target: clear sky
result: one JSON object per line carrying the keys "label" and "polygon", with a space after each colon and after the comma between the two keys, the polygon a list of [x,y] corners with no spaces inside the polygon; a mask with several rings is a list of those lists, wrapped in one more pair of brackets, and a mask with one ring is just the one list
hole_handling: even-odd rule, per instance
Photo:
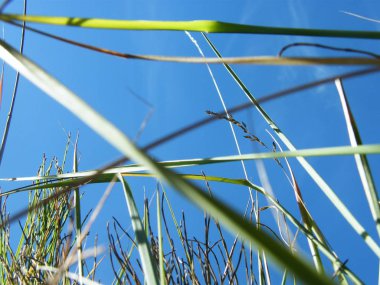
{"label": "clear sky", "polygon": [[[137,144],[143,146],[161,136],[206,116],[205,110],[220,111],[222,106],[206,65],[148,62],[122,59],[85,50],[46,38],[26,31],[24,54],[57,78],[132,138],[137,138]],[[250,1],[224,0],[144,1],[57,0],[53,1],[29,1],[27,14],[147,20],[185,20],[208,19],[256,25],[330,29],[380,30],[380,23],[357,18],[344,12],[349,12],[380,20],[380,3],[376,1],[320,1],[298,0],[286,1],[260,0]],[[8,141],[0,171],[0,177],[34,176],[44,153],[49,160],[54,156],[62,158],[68,132],[74,134],[79,131],[80,170],[97,168],[117,158],[121,155],[68,112],[22,78]],[[262,105],[298,148],[306,148],[347,145],[349,142],[339,98],[332,83],[269,102]],[[290,160],[310,211],[326,234],[332,246],[340,257],[369,284],[373,284],[377,278],[378,265],[375,257],[339,214],[295,160]],[[34,25],[40,29],[93,45],[128,53],[166,55],[199,56],[197,49],[184,32],[110,31]],[[334,39],[286,36],[271,36],[223,34],[211,34],[210,38],[224,56],[277,55],[283,46],[296,42],[308,42],[360,49],[380,53],[380,42],[373,40]],[[336,66],[286,67],[234,65],[236,72],[257,98],[288,87],[359,68]],[[208,157],[237,154],[228,123],[218,121],[159,147],[151,152],[158,160]],[[309,160],[374,237],[376,234],[352,157],[314,158]],[[380,120],[378,88],[379,73],[344,82],[364,143],[380,143],[380,132],[377,124]],[[232,107],[248,100],[222,66],[210,66],[227,106]],[[126,217],[126,206],[121,190],[117,187],[109,199],[93,231],[100,233],[100,241],[106,242],[105,225],[113,217]],[[273,161],[265,162],[273,189],[279,200],[297,213],[292,190],[282,172]],[[266,131],[268,127],[253,108],[235,115],[236,120],[242,121],[262,140],[271,145],[272,140]],[[214,192],[236,209],[243,210],[248,194],[246,189],[229,187],[212,184]],[[198,174],[203,169],[207,174],[243,178],[240,163],[191,169]],[[14,72],[6,66],[3,99],[0,112],[0,127],[4,126],[13,87]],[[195,234],[200,230],[197,225],[204,215],[171,190],[171,197],[175,202],[178,215],[183,208],[194,216],[188,222],[194,229]],[[138,202],[142,205],[144,195],[151,197],[155,189],[155,181],[137,178],[130,181]],[[347,54],[323,50],[312,47],[298,47],[287,51],[286,56],[347,56]],[[98,185],[94,187],[84,187],[84,211],[94,207],[107,185]],[[2,23],[6,41],[18,48],[20,30]],[[262,148],[242,139],[243,133],[236,128],[243,154]],[[201,34],[192,33],[206,56],[214,56]],[[15,210],[27,204],[27,195],[9,198]],[[380,160],[374,155],[370,160],[376,182],[379,183]],[[4,12],[22,13],[22,1],[14,0]],[[248,177],[259,184],[255,163],[248,163]],[[107,284],[113,277],[109,272],[102,272],[99,278]],[[142,133],[138,136],[141,125],[149,112],[153,112]],[[0,183],[2,191],[14,188],[16,184]],[[128,220],[124,220],[124,225],[129,226]],[[268,224],[271,218],[267,212]]]}

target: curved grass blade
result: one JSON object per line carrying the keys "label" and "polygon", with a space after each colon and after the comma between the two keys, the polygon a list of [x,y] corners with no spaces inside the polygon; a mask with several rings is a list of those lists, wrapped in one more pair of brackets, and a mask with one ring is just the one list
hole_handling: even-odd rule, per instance
{"label": "curved grass blade", "polygon": [[[189,159],[158,162],[157,163],[166,168],[188,167],[209,164],[234,162],[242,160],[251,160],[300,157],[325,156],[351,155],[360,154],[380,154],[380,145],[360,145],[355,147],[348,146],[320,148],[299,150],[295,151],[275,152],[225,156],[211,158]],[[6,178],[0,178],[0,181],[33,181],[42,179],[51,183],[57,180],[65,180],[75,178],[79,178],[90,177],[98,172],[96,170],[79,172],[45,176],[18,177]],[[93,183],[110,181],[113,176],[118,173],[134,173],[144,171],[148,171],[146,167],[136,164],[132,164],[125,166],[115,167],[108,169],[102,173],[98,174],[97,177],[86,183]],[[34,189],[35,185],[31,187],[27,186],[0,193],[0,197],[10,195],[15,193]],[[66,181],[61,181],[54,185],[57,187],[62,187],[70,184],[70,180]]]}
{"label": "curved grass blade", "polygon": [[[362,237],[364,241],[373,252],[379,256],[379,246],[360,223],[326,182],[312,166],[308,163],[304,157],[297,157],[297,159],[302,166],[319,187],[326,196],[346,220],[358,235]],[[233,70],[228,64],[224,64],[226,69],[245,94],[249,100],[256,108],[263,118],[291,152],[295,152],[296,148],[282,131],[261,106],[248,89]],[[222,59],[221,55],[205,34],[202,34],[216,55]]]}
{"label": "curved grass blade", "polygon": [[[265,159],[309,157],[338,156],[354,155],[361,154],[380,154],[380,144],[373,145],[369,144],[368,145],[348,146],[317,148],[292,151],[276,152],[258,153],[207,158],[172,160],[170,161],[156,162],[166,168],[188,167],[209,164],[234,162],[242,160],[258,160]],[[96,170],[45,176],[16,177],[8,178],[0,178],[0,181],[33,181],[41,179],[50,180],[49,182],[54,182],[54,180],[63,180],[65,179],[89,177],[95,174]],[[91,183],[109,181],[109,177],[113,177],[114,174],[121,173],[133,173],[145,171],[148,168],[138,164],[131,164],[126,166],[114,167],[106,170],[91,181]],[[6,192],[0,193],[0,197],[3,196],[12,194],[10,191]],[[63,184],[56,186],[64,186]]]}
{"label": "curved grass blade", "polygon": [[133,30],[158,30],[181,31],[188,31],[212,33],[238,33],[259,34],[274,35],[272,34],[283,35],[298,35],[324,37],[362,38],[373,39],[380,39],[380,33],[375,31],[359,31],[337,30],[308,29],[296,28],[272,27],[239,24],[208,20],[178,21],[155,21],[133,20],[124,20],[104,19],[90,18],[68,17],[59,17],[28,15],[27,16],[12,14],[0,14],[0,20],[7,21],[21,21],[44,24],[55,25],[72,26],[85,28],[108,29]]}
{"label": "curved grass blade", "polygon": [[150,248],[148,239],[144,229],[143,223],[139,215],[138,210],[135,203],[132,192],[128,184],[119,173],[118,178],[122,184],[129,212],[131,219],[132,226],[135,233],[136,241],[141,261],[144,274],[144,278],[148,285],[159,284],[158,272],[157,271],[157,266],[154,261]]}
{"label": "curved grass blade", "polygon": [[166,182],[199,207],[205,210],[213,217],[218,219],[226,227],[234,233],[238,234],[245,241],[254,243],[257,247],[266,251],[273,261],[292,272],[304,282],[308,284],[334,284],[327,276],[318,273],[301,257],[293,254],[286,248],[275,240],[265,232],[259,230],[251,223],[244,219],[235,211],[225,204],[215,198],[213,199],[198,187],[188,181],[183,179],[170,170],[165,168],[156,162],[134,144],[118,129],[58,81],[31,61],[19,53],[4,41],[0,41],[0,57],[4,59],[8,64],[17,70],[25,77],[41,89],[48,95],[74,114],[124,155],[147,167],[151,172],[157,174],[158,178]]}

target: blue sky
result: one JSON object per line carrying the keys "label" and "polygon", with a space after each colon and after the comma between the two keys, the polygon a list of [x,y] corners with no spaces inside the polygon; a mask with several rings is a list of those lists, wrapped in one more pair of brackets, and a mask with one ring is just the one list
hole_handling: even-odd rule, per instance
{"label": "blue sky", "polygon": [[[126,60],[84,50],[27,32],[25,40],[25,55],[38,63],[120,128],[131,138],[135,138],[146,115],[154,110],[137,143],[142,146],[159,137],[205,116],[205,110],[220,111],[222,106],[206,66]],[[167,20],[183,20],[210,19],[247,24],[309,28],[379,30],[380,24],[356,18],[341,12],[346,11],[380,20],[380,4],[376,1],[308,1],[175,1],[75,1],[36,1],[28,3],[28,14],[126,19]],[[44,152],[48,158],[62,157],[68,131],[74,134],[79,130],[80,170],[96,168],[118,158],[120,154],[69,113],[22,78],[8,142],[0,172],[0,177],[30,176],[35,174]],[[298,148],[348,145],[349,143],[338,95],[333,83],[318,87],[267,103],[263,106]],[[369,284],[376,281],[378,262],[295,160],[291,160],[292,166],[311,212],[326,233],[328,239],[340,257]],[[35,26],[44,30],[85,43],[129,53],[168,55],[199,56],[197,49],[183,32],[155,32],[111,31],[41,26]],[[311,42],[380,52],[379,41],[315,38],[283,36],[231,35],[211,34],[210,38],[224,56],[276,55],[285,44],[297,42]],[[235,71],[257,98],[285,88],[358,68],[317,66],[307,67],[235,66]],[[151,152],[159,160],[205,157],[237,154],[233,139],[227,122],[219,121],[159,147]],[[370,232],[376,236],[352,156],[336,158],[313,158],[309,160]],[[344,82],[364,143],[379,143],[380,133],[376,124],[380,119],[378,89],[379,73]],[[222,66],[212,66],[212,70],[228,108],[247,101],[246,98]],[[291,188],[279,168],[271,161],[265,162],[273,189],[280,201],[295,211],[296,207]],[[105,223],[114,216],[126,216],[126,208],[120,188],[115,188],[104,209],[93,231],[99,233],[105,243]],[[234,115],[237,120],[244,121],[255,134],[269,145],[272,140],[265,130],[269,128],[254,109]],[[235,189],[213,184],[222,199],[241,211],[248,195],[246,189]],[[7,66],[5,74],[4,92],[0,115],[0,126],[4,126],[13,86],[14,72]],[[241,167],[237,164],[192,169],[197,174],[203,169],[207,174],[241,178],[243,174]],[[187,222],[198,232],[197,225],[203,214],[171,190],[171,198],[175,201],[177,214],[184,208],[195,217]],[[155,181],[136,178],[130,182],[136,193],[136,199],[142,203],[144,195],[151,197],[155,189]],[[347,55],[308,47],[300,47],[287,51],[288,56],[318,56]],[[81,189],[85,192],[84,210],[95,207],[106,185]],[[4,24],[5,39],[17,48],[21,31]],[[242,139],[242,133],[236,129],[244,154],[260,148]],[[27,204],[27,197],[21,195],[9,198],[15,210]],[[200,34],[191,33],[207,56],[214,56]],[[22,13],[22,1],[14,1],[7,7],[6,12]],[[369,160],[377,183],[380,161],[376,155]],[[248,163],[248,177],[259,184],[255,163]],[[14,188],[15,184],[1,183],[2,192]],[[112,275],[102,271],[101,281],[108,283]],[[138,97],[144,98],[150,105],[143,103]],[[269,212],[266,218],[271,219]]]}

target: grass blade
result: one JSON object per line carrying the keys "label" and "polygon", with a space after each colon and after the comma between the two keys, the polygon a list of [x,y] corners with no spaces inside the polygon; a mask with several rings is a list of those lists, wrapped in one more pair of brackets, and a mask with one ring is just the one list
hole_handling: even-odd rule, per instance
{"label": "grass blade", "polygon": [[[379,199],[369,164],[367,158],[365,154],[361,155],[354,155],[356,164],[363,187],[375,225],[379,236],[380,236],[380,212]],[[346,96],[342,80],[339,78],[335,80],[335,84],[338,91],[343,110],[344,115],[348,132],[350,142],[352,146],[362,145],[361,137],[355,120]],[[380,285],[380,269],[379,274],[378,281]]]}
{"label": "grass blade", "polygon": [[[79,187],[75,187],[74,190],[75,215],[76,239],[77,245],[78,266],[79,284],[82,285],[83,271],[82,249],[82,243],[80,239],[81,233],[81,227],[82,223],[81,218],[81,213],[80,194]],[[78,136],[77,136],[74,147],[73,168],[73,173],[76,173],[78,170],[78,159],[77,154],[78,148]]]}
{"label": "grass blade", "polygon": [[[378,203],[379,199],[373,178],[367,158],[365,154],[358,154],[354,155],[359,174],[370,209],[376,226],[377,231],[380,237],[380,208]],[[335,82],[339,95],[344,113],[345,118],[351,146],[356,147],[354,146],[362,145],[362,142],[359,131],[352,112],[347,99],[343,85],[342,81],[338,78]]]}
{"label": "grass blade", "polygon": [[161,220],[161,212],[160,195],[158,190],[157,188],[156,197],[157,217],[157,229],[158,237],[159,265],[159,271],[160,283],[158,284],[165,285],[166,285],[166,277],[164,262],[163,241],[162,231]]}
{"label": "grass blade", "polygon": [[[306,149],[293,151],[258,153],[217,157],[209,158],[188,159],[168,161],[158,162],[161,165],[167,168],[186,167],[210,164],[234,162],[242,160],[256,160],[282,158],[314,157],[333,156],[342,156],[360,154],[380,154],[380,145],[359,145],[355,147],[347,146]],[[42,179],[53,181],[74,178],[80,178],[89,177],[95,174],[98,170],[92,170],[88,171],[85,171],[73,173],[68,173],[56,175],[22,177],[0,178],[0,181],[32,181]],[[109,168],[90,181],[93,182],[101,182],[110,181],[114,174],[121,173],[135,173],[143,171],[147,171],[148,168],[138,164],[129,164],[131,165]],[[6,192],[0,193],[0,197],[14,193],[15,192]],[[60,182],[59,186],[64,186],[64,182]],[[18,189],[20,190],[25,187]]]}
{"label": "grass blade", "polygon": [[160,284],[157,271],[157,267],[153,259],[146,233],[144,229],[143,223],[139,215],[138,210],[135,203],[132,192],[128,184],[119,173],[118,178],[122,184],[129,212],[131,219],[132,226],[135,233],[136,241],[143,269],[144,274],[144,278],[148,285],[156,284]]}
{"label": "grass blade", "polygon": [[279,27],[271,27],[239,24],[208,20],[180,21],[155,21],[133,20],[122,20],[104,19],[90,18],[68,17],[34,16],[30,15],[26,16],[13,14],[1,14],[0,19],[4,21],[21,21],[44,24],[71,26],[87,28],[108,29],[135,30],[159,30],[182,31],[188,31],[212,33],[238,33],[259,34],[274,35],[272,34],[283,35],[298,35],[324,37],[362,38],[373,39],[380,39],[380,33],[375,31],[356,31],[334,30],[308,29],[289,28]]}

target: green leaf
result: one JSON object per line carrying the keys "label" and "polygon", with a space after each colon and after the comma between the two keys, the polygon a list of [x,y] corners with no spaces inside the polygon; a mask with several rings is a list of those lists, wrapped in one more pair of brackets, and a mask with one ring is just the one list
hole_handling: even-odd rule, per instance
{"label": "green leaf", "polygon": [[125,196],[128,207],[129,212],[131,219],[132,226],[135,233],[136,241],[139,253],[144,274],[144,278],[148,285],[159,284],[158,278],[157,265],[154,261],[150,248],[150,245],[145,232],[144,228],[143,223],[139,215],[138,210],[135,203],[132,192],[128,184],[119,173],[118,178],[123,186]]}

